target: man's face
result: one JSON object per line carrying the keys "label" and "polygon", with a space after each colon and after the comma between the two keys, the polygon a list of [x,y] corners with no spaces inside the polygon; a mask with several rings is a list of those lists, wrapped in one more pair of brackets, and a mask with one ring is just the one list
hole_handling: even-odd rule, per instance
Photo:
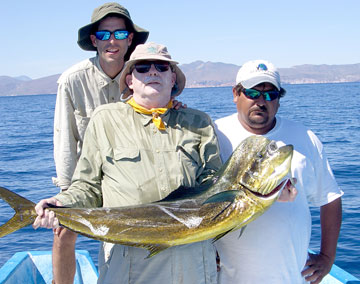
{"label": "man's face", "polygon": [[[123,65],[124,61],[124,57],[128,49],[131,44],[133,37],[133,32],[125,39],[119,40],[115,39],[114,34],[111,35],[109,40],[101,40],[97,39],[95,35],[90,35],[91,40],[94,47],[96,47],[100,58],[100,63],[103,68],[105,64],[117,63]],[[126,27],[124,19],[116,17],[107,17],[101,21],[98,28],[98,31],[103,30],[107,30],[111,32],[118,30],[126,30]]]}
{"label": "man's face", "polygon": [[[275,124],[275,116],[280,105],[279,102],[279,98],[271,101],[266,101],[263,95],[256,99],[252,99],[245,96],[244,92],[237,93],[235,89],[233,89],[233,94],[234,100],[233,100],[237,107],[238,114],[238,118],[240,122],[246,130],[255,134],[265,134],[273,128]],[[272,84],[268,83],[264,83],[251,88],[260,91],[266,91],[277,90]]]}
{"label": "man's face", "polygon": [[[176,74],[172,72],[170,67],[167,62],[161,61],[155,61],[156,64],[162,65],[162,71],[160,67],[156,68],[153,61],[142,61],[135,64],[134,69],[132,73],[126,76],[126,82],[128,86],[133,92],[133,96],[135,101],[140,105],[148,109],[153,108],[165,107],[170,100],[172,87],[174,86],[176,79]],[[148,67],[150,62],[151,62],[150,69],[146,72],[142,72],[146,70],[137,69],[137,66],[143,67],[147,65]],[[169,66],[165,72],[164,70],[164,66]]]}

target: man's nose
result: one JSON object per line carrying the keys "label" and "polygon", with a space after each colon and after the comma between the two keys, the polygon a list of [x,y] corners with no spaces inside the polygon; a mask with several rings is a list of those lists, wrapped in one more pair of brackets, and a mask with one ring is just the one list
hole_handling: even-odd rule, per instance
{"label": "man's nose", "polygon": [[158,74],[158,70],[156,69],[154,64],[151,64],[151,66],[149,72],[151,74],[159,75]]}

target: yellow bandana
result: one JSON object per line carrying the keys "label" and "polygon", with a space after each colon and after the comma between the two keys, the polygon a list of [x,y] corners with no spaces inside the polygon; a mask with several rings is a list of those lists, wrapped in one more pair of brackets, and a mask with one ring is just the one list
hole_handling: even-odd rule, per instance
{"label": "yellow bandana", "polygon": [[144,114],[152,114],[152,120],[156,127],[160,130],[165,130],[165,126],[160,115],[165,113],[169,108],[172,108],[172,101],[169,101],[168,105],[166,107],[162,108],[151,108],[150,110],[145,108],[141,106],[136,103],[133,97],[131,99],[127,101],[128,104],[133,107],[134,111]]}

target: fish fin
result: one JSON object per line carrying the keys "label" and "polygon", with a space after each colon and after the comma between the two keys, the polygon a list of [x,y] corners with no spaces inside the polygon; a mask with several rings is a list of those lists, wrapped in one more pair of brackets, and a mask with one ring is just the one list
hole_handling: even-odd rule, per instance
{"label": "fish fin", "polygon": [[[213,239],[213,243],[214,242],[218,240],[227,234],[233,231],[238,230],[238,228],[234,228],[232,229],[227,231],[221,234],[220,234]],[[246,227],[247,226],[244,226],[240,228],[240,233],[238,237],[239,238],[241,237]]]}
{"label": "fish fin", "polygon": [[240,228],[240,233],[238,237],[239,240],[242,235],[246,227],[246,225]]}
{"label": "fish fin", "polygon": [[233,202],[238,195],[239,195],[239,191],[237,190],[230,190],[222,192],[213,195],[206,200],[203,204],[211,203],[224,202]]}
{"label": "fish fin", "polygon": [[229,205],[230,207],[236,197],[239,193],[239,191],[235,190],[229,190],[231,191],[227,191],[216,194],[208,198],[203,204],[203,205],[208,203],[227,202],[229,203],[211,220],[214,220],[220,216],[224,211],[228,209]]}
{"label": "fish fin", "polygon": [[215,242],[227,234],[233,230],[229,230],[225,232],[220,234],[215,237],[214,237],[212,242],[214,243]]}
{"label": "fish fin", "polygon": [[193,198],[199,195],[210,187],[214,183],[208,183],[195,187],[191,187],[181,186],[169,194],[169,195],[162,199],[156,202],[162,202],[166,201],[166,202],[186,199]]}
{"label": "fish fin", "polygon": [[163,246],[165,245],[156,244],[158,245],[150,245],[143,247],[145,248],[149,251],[149,255],[145,258],[147,259],[154,256],[155,255],[168,248],[168,246]]}
{"label": "fish fin", "polygon": [[20,229],[33,223],[36,217],[36,213],[34,209],[35,204],[27,199],[5,188],[0,187],[0,198],[7,202],[15,211],[15,213],[13,217],[0,227],[0,238],[5,236]]}
{"label": "fish fin", "polygon": [[68,206],[58,206],[53,204],[47,203],[46,203],[49,208],[72,208]]}

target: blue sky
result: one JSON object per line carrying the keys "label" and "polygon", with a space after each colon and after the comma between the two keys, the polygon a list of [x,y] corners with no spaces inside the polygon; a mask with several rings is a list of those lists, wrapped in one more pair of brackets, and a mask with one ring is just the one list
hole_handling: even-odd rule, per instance
{"label": "blue sky", "polygon": [[[270,60],[278,67],[288,67],[304,64],[349,64],[360,63],[360,0],[303,0],[299,1],[285,0],[224,0],[220,1],[204,0],[180,0],[176,1],[166,0],[125,0],[119,2],[129,10],[132,18],[136,24],[151,31],[149,40],[165,44],[174,58],[182,64],[198,60],[229,63],[240,65],[249,60],[260,58]],[[16,0],[0,0],[0,24],[2,28],[0,60],[0,75],[15,76],[25,75],[34,79],[60,73],[78,61],[94,55],[94,53],[81,50],[77,44],[77,33],[79,28],[89,23],[93,9],[108,1],[88,0]]]}

